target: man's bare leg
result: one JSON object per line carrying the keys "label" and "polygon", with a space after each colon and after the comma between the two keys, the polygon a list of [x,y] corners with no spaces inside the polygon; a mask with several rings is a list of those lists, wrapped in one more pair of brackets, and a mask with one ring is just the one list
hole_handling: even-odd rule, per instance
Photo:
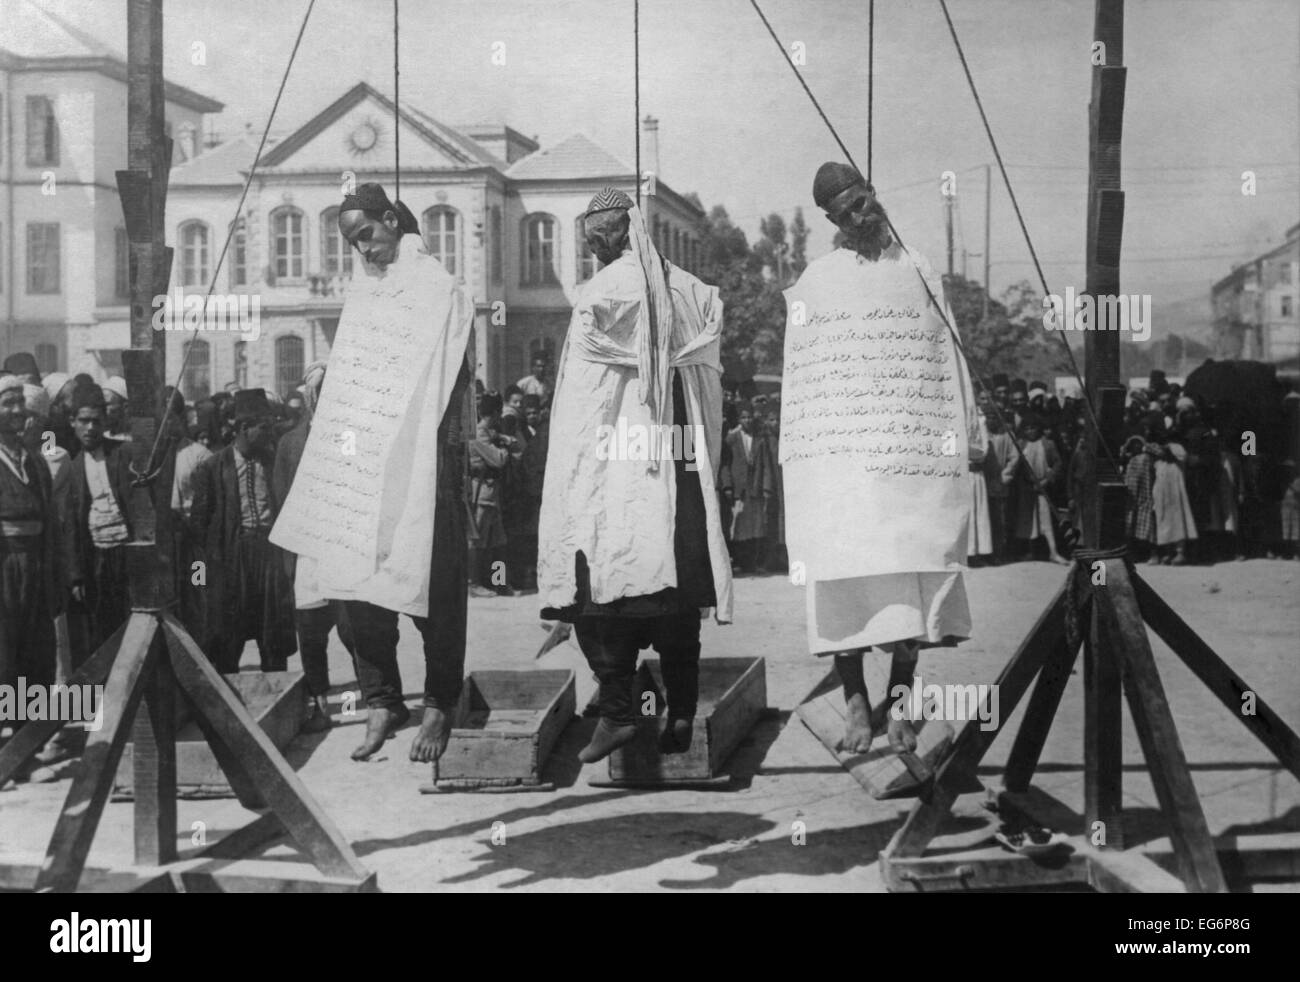
{"label": "man's bare leg", "polygon": [[425,706],[422,721],[410,747],[409,758],[412,762],[430,763],[439,759],[445,751],[449,740],[451,725],[450,718],[437,707]]}
{"label": "man's bare leg", "polygon": [[837,749],[845,753],[866,753],[870,748],[874,734],[871,722],[871,709],[862,666],[863,648],[834,654],[834,664],[843,688],[846,711],[846,724],[845,735],[840,741]]}
{"label": "man's bare leg", "polygon": [[[902,711],[910,696],[919,654],[919,647],[916,641],[900,641],[881,646],[891,652],[891,667],[889,687],[889,697],[885,704],[890,710],[901,702],[898,713],[888,710],[886,731],[891,749],[896,753],[911,752],[917,748],[917,738],[913,726]],[[904,690],[898,698],[894,698],[899,686]]]}
{"label": "man's bare leg", "polygon": [[410,719],[410,711],[401,703],[391,707],[371,707],[368,712],[366,732],[362,742],[351,754],[353,760],[364,761],[370,758],[384,743],[389,738]]}

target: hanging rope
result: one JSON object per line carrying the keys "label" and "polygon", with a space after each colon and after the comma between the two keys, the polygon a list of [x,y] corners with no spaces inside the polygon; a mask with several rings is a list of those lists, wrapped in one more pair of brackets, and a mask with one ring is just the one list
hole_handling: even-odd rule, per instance
{"label": "hanging rope", "polygon": [[[246,177],[235,212],[220,253],[217,259],[205,297],[203,308],[205,319],[209,300],[212,295],[235,233],[239,226],[243,207],[266,145],[279,104],[316,1],[310,0],[304,15],[262,134],[254,159]],[[195,329],[184,346],[182,359],[174,387],[178,392],[200,327]],[[151,449],[145,477],[150,478],[157,474],[155,459],[165,427],[159,426]],[[170,405],[164,411],[169,411]]]}
{"label": "hanging rope", "polygon": [[869,0],[868,15],[868,66],[867,89],[867,152],[866,161],[867,165],[866,176],[868,187],[875,189],[872,182],[873,146],[873,98],[874,76],[874,0]]}
{"label": "hanging rope", "polygon": [[[915,260],[907,249],[892,222],[886,214],[886,224],[894,240],[909,258],[930,303],[947,329],[956,348],[972,374],[988,392],[993,391],[987,379],[975,373],[973,364],[960,338]],[[851,166],[862,173],[852,155],[825,113],[759,6],[756,0],[749,0],[794,74]],[[989,405],[1007,433],[1021,458],[1025,458],[1024,452],[1013,426],[1009,425],[996,401],[990,400]],[[1044,490],[1038,489],[1037,493],[1050,503]],[[1095,415],[1092,420],[1096,426]]]}
{"label": "hanging rope", "polygon": [[393,38],[394,107],[394,163],[395,183],[394,200],[400,199],[400,131],[401,127],[400,112],[399,77],[399,25],[398,21],[399,11],[399,0],[393,0],[393,19],[394,23]]}
{"label": "hanging rope", "polygon": [[[1037,255],[997,144],[949,11],[946,0],[939,1],[965,75],[992,149],[1017,220],[1039,279],[1045,297],[1052,295]],[[1098,436],[1097,442],[1112,465],[1119,471],[1119,466],[1101,435],[1101,428],[1085,383],[1064,333],[1052,332],[1057,334],[1065,350],[1072,374],[1079,385],[1090,421]]]}
{"label": "hanging rope", "polygon": [[640,118],[639,22],[639,0],[634,0],[634,116],[636,183],[636,200],[639,210],[642,205],[641,127]]}

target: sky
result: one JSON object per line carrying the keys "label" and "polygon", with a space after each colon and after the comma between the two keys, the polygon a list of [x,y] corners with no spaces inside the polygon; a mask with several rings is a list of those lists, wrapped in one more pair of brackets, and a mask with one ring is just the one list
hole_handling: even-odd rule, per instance
{"label": "sky", "polygon": [[[1153,296],[1153,305],[1201,297],[1234,265],[1277,243],[1300,218],[1300,4],[1292,0],[1128,0],[1123,59],[1128,68],[1123,140],[1123,189],[1127,192],[1121,290]],[[800,205],[812,229],[810,256],[828,251],[833,230],[811,202],[811,180],[819,164],[842,155],[747,0],[640,0],[641,108],[660,119],[660,174],[676,191],[697,191],[707,208],[720,203],[752,237],[761,216],[776,210],[789,220]],[[635,156],[633,0],[403,0],[401,10],[402,97],[448,123],[500,121],[548,145],[581,130],[629,163]],[[1083,286],[1092,0],[949,0],[949,6],[1052,293]],[[941,268],[945,251],[940,175],[957,174],[957,252],[982,253],[985,221],[983,167],[994,160],[937,0],[877,0],[875,19],[873,178],[901,236]],[[164,9],[166,77],[227,104],[215,124],[223,135],[264,126],[308,0],[168,0]],[[391,0],[317,0],[273,130],[289,133],[361,79],[391,93],[393,37]],[[866,167],[868,8],[865,0],[758,0],[788,51],[801,42],[805,77],[860,166]],[[995,167],[990,226],[992,292],[1036,274]],[[125,0],[45,0],[45,6],[125,53]],[[1242,173],[1256,174],[1257,195],[1242,195]],[[206,65],[190,63],[195,41],[206,45]],[[971,278],[982,277],[982,258],[968,257]],[[492,62],[502,42],[506,64]]]}

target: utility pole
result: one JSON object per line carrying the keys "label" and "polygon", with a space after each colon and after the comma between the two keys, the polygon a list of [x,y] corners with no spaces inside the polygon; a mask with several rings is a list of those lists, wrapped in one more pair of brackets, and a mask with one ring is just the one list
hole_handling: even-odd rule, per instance
{"label": "utility pole", "polygon": [[989,311],[990,269],[990,239],[991,217],[991,165],[984,165],[986,181],[986,203],[984,241],[984,292],[983,315],[986,319]]}
{"label": "utility pole", "polygon": [[946,242],[947,250],[947,273],[950,280],[954,274],[954,239],[953,224],[954,194],[948,193],[944,195],[945,203]]}

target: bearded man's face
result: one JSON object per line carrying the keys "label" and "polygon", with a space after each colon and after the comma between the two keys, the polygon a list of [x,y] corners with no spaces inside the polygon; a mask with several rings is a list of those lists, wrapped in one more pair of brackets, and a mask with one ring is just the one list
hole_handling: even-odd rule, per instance
{"label": "bearded man's face", "polygon": [[826,209],[828,217],[841,233],[844,245],[868,259],[874,261],[892,241],[887,216],[876,195],[861,182],[843,190],[831,200]]}

